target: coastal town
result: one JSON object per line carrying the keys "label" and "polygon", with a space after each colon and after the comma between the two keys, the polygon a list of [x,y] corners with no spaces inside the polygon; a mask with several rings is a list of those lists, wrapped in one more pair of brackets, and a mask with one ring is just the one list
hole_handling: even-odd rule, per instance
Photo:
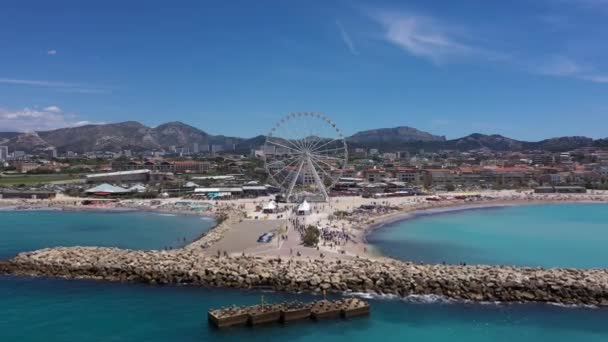
{"label": "coastal town", "polygon": [[[79,196],[90,194],[98,185],[106,183],[113,186],[109,192],[113,195],[142,198],[191,197],[204,199],[237,198],[250,198],[278,193],[280,189],[269,181],[262,158],[265,153],[278,153],[274,150],[253,149],[248,153],[238,153],[215,146],[207,146],[204,153],[196,143],[193,147],[174,147],[168,151],[144,151],[137,153],[127,150],[119,152],[87,152],[80,154],[68,151],[59,154],[55,148],[45,154],[27,154],[23,151],[9,151],[8,146],[0,146],[0,192],[4,198],[36,196],[36,191],[42,192],[37,196],[51,196],[55,192]],[[331,190],[331,196],[361,196],[379,198],[437,192],[451,192],[474,190],[535,189],[539,192],[576,192],[608,189],[608,149],[583,147],[563,152],[535,151],[513,152],[499,152],[486,150],[419,152],[383,152],[376,149],[355,148],[349,151],[348,165],[343,168],[323,164],[324,169],[338,180]],[[96,191],[100,194],[107,191]]]}

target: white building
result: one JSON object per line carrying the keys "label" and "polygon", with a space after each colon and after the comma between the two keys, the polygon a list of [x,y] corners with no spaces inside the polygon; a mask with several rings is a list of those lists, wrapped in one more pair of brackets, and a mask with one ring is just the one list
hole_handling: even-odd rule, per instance
{"label": "white building", "polygon": [[8,146],[0,146],[0,161],[4,161],[8,159]]}

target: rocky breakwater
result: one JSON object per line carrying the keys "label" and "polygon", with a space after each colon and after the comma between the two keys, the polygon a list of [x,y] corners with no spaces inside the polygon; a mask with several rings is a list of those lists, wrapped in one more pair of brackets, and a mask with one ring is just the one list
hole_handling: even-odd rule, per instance
{"label": "rocky breakwater", "polygon": [[608,306],[608,270],[547,269],[481,266],[423,265],[394,261],[375,261],[363,259],[342,260],[274,259],[254,257],[206,257],[192,250],[160,251],[137,251],[95,247],[62,247],[22,253],[11,260],[0,262],[0,273],[25,275],[141,282],[157,284],[181,284],[210,287],[263,288],[287,291],[308,291],[363,292],[404,296],[433,294],[461,300],[514,302],[529,301]]}

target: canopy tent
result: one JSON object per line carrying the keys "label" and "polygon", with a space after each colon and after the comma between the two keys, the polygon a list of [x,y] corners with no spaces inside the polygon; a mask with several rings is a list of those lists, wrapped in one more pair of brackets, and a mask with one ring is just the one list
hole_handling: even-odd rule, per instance
{"label": "canopy tent", "polygon": [[263,213],[273,213],[276,211],[277,207],[276,202],[272,201],[271,201],[264,205],[262,212],[263,210]]}
{"label": "canopy tent", "polygon": [[132,192],[144,192],[146,191],[146,187],[140,184],[138,184],[129,188],[128,190]]}
{"label": "canopy tent", "polygon": [[115,186],[105,183],[98,186],[92,188],[85,191],[87,194],[91,194],[103,196],[110,195],[119,194],[123,194],[132,192],[131,190],[125,189],[121,187]]}
{"label": "canopy tent", "polygon": [[297,210],[297,214],[300,215],[309,215],[311,212],[311,208],[309,203],[305,200],[298,206]]}

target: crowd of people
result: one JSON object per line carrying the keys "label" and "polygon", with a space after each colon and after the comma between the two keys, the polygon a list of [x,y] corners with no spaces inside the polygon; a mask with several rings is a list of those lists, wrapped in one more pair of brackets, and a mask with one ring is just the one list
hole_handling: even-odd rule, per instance
{"label": "crowd of people", "polygon": [[321,233],[320,238],[323,242],[324,245],[329,245],[330,249],[331,248],[339,246],[342,246],[349,242],[353,241],[351,236],[343,230],[335,230],[328,228],[323,228]]}

